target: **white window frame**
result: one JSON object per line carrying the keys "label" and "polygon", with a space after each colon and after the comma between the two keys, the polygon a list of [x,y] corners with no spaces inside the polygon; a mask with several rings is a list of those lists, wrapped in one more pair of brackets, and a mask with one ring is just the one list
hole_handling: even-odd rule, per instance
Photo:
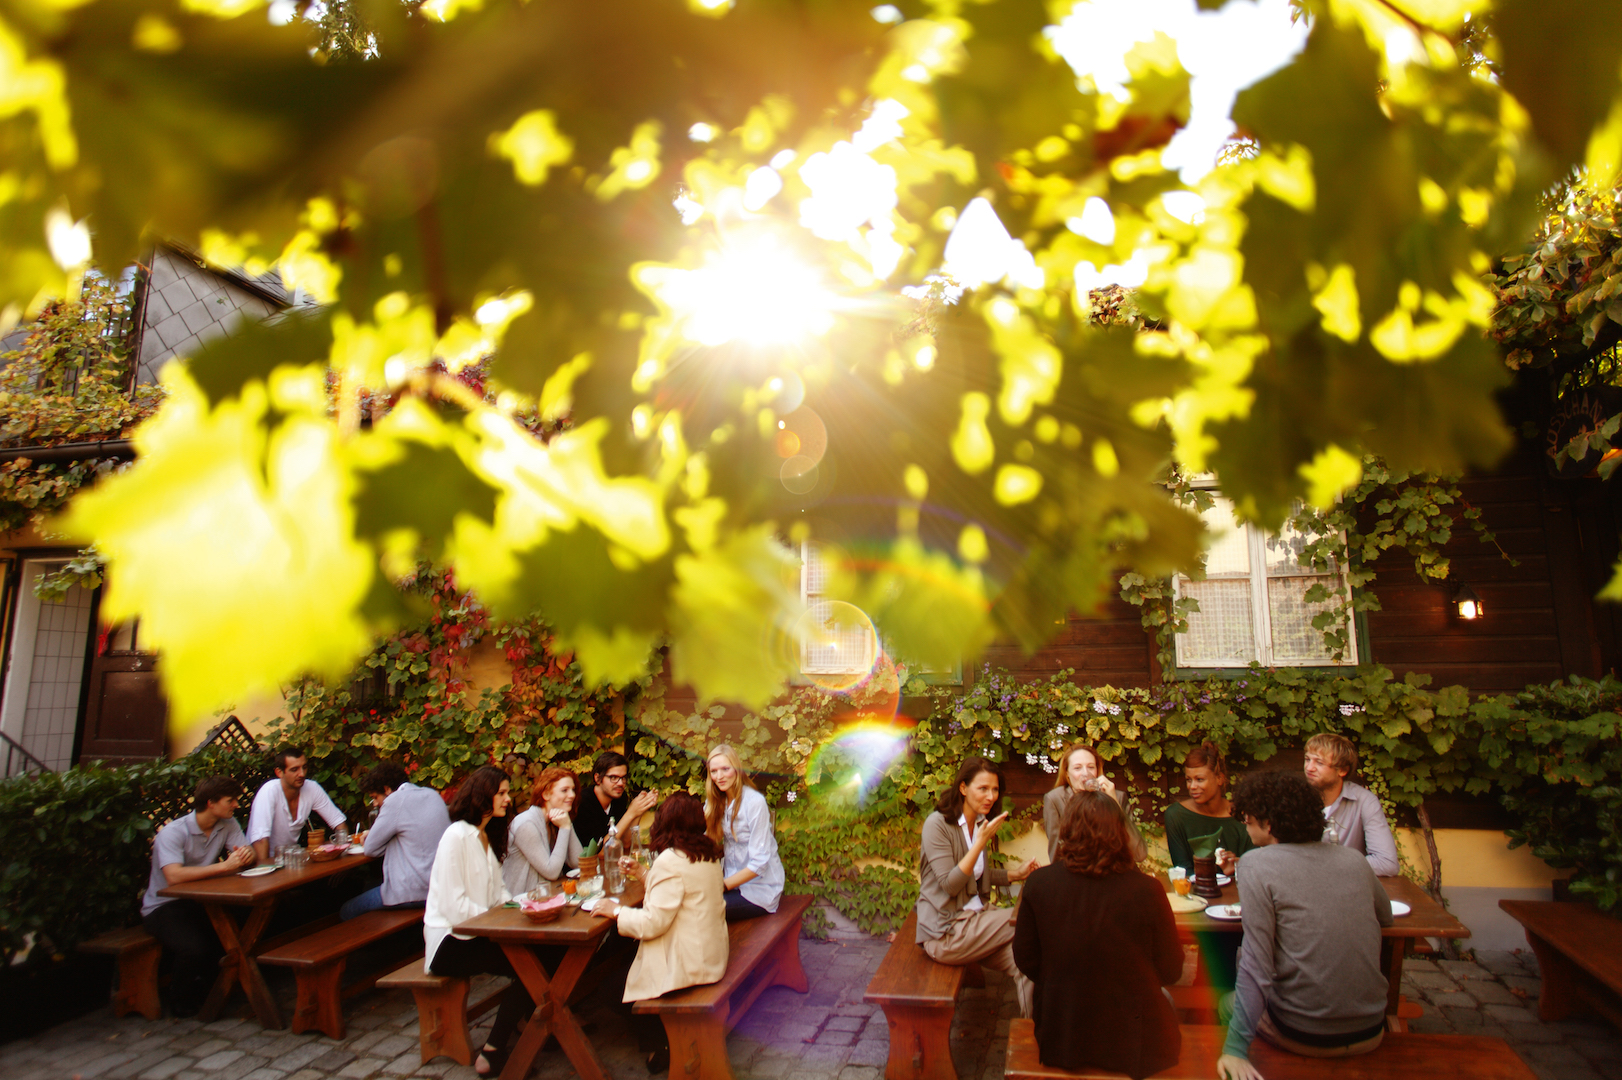
{"label": "white window frame", "polygon": [[[799,671],[802,676],[856,674],[872,670],[880,653],[886,656],[893,662],[906,665],[911,675],[922,677],[929,682],[947,685],[958,685],[964,682],[961,659],[945,667],[938,668],[899,658],[875,623],[868,665],[849,664],[844,666],[811,663],[808,654],[808,645],[803,640],[799,645]],[[815,553],[818,543],[808,540],[800,543],[800,597],[806,611],[811,612],[816,604],[823,601],[825,596],[811,589],[812,563],[817,557]]]}
{"label": "white window frame", "polygon": [[[1236,520],[1232,525],[1245,533],[1249,558],[1249,584],[1252,635],[1255,657],[1243,660],[1190,656],[1188,634],[1175,634],[1175,661],[1178,669],[1243,669],[1253,661],[1266,668],[1289,667],[1313,668],[1330,667],[1356,667],[1360,661],[1355,612],[1347,612],[1347,646],[1339,661],[1327,655],[1295,658],[1274,656],[1271,611],[1268,594],[1269,580],[1306,576],[1315,577],[1336,576],[1342,588],[1347,588],[1345,556],[1333,560],[1329,574],[1269,574],[1267,566],[1267,544],[1270,534],[1252,524]],[[1178,573],[1173,578],[1175,598],[1182,600],[1188,576]],[[1214,486],[1196,485],[1221,498],[1221,491]],[[1341,552],[1347,547],[1345,533],[1339,535]],[[1200,613],[1189,613],[1190,621],[1200,618]]]}

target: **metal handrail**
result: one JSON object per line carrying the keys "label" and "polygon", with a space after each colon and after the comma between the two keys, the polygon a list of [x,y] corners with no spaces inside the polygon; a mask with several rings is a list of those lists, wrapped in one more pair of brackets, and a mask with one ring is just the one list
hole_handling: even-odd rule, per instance
{"label": "metal handrail", "polygon": [[4,750],[4,770],[0,775],[6,779],[38,772],[48,773],[55,771],[19,743],[4,733],[0,731],[0,745]]}

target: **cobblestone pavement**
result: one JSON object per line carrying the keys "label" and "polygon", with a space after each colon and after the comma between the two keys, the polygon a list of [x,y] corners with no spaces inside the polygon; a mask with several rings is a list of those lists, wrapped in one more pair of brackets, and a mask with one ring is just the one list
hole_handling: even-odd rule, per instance
{"label": "cobblestone pavement", "polygon": [[[373,991],[347,1002],[348,1031],[344,1040],[264,1031],[254,1020],[232,1017],[206,1025],[187,1020],[114,1019],[106,1008],[33,1037],[0,1046],[0,1076],[8,1080],[308,1080],[394,1080],[408,1076],[468,1080],[475,1072],[441,1058],[424,1066],[419,1059],[415,1008],[408,993]],[[807,995],[776,987],[764,993],[729,1039],[729,1057],[737,1077],[779,1080],[881,1080],[888,1044],[883,1014],[860,999],[887,946],[883,941],[800,942],[812,990]],[[1424,1002],[1425,1016],[1413,1022],[1414,1030],[1494,1035],[1507,1039],[1544,1080],[1622,1080],[1622,1035],[1599,1023],[1541,1024],[1534,1015],[1540,980],[1529,953],[1478,953],[1476,962],[1410,961],[1404,975],[1409,998]],[[954,1064],[961,1080],[992,1080],[1002,1075],[1008,1025],[1015,1008],[1011,982],[997,971],[986,971],[987,988],[967,991],[959,1003],[952,1038]],[[619,1080],[645,1080],[647,1075],[627,1022],[600,993],[577,1010],[610,1075]],[[544,1051],[532,1077],[556,1080],[575,1075],[561,1051]]]}

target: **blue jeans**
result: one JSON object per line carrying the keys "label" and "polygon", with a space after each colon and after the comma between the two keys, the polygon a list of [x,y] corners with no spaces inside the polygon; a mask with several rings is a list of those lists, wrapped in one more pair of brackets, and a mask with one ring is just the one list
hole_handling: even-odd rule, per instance
{"label": "blue jeans", "polygon": [[769,914],[765,909],[744,898],[740,889],[732,889],[724,892],[725,916],[727,922],[742,921],[760,917]]}
{"label": "blue jeans", "polygon": [[425,907],[425,901],[411,902],[395,905],[384,905],[381,895],[382,886],[378,885],[346,901],[340,908],[339,915],[340,921],[347,921],[366,913],[378,910],[420,909]]}

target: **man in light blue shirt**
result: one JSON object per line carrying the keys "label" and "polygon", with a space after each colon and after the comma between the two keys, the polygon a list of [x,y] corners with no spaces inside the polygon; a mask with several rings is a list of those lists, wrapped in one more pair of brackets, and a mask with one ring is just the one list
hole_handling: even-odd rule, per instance
{"label": "man in light blue shirt", "polygon": [[1346,779],[1358,764],[1357,750],[1348,738],[1335,733],[1319,733],[1306,742],[1303,773],[1322,798],[1326,823],[1334,823],[1333,841],[1362,853],[1377,876],[1390,877],[1401,874],[1395,839],[1378,798],[1365,788]]}
{"label": "man in light blue shirt", "polygon": [[393,761],[375,765],[361,781],[362,790],[379,810],[374,826],[363,835],[365,855],[383,858],[383,883],[347,901],[340,910],[340,919],[347,920],[369,911],[391,908],[422,908],[426,902],[431,872],[440,839],[451,822],[444,801],[437,791],[408,783],[404,769]]}
{"label": "man in light blue shirt", "polygon": [[195,900],[163,898],[158,891],[170,885],[236,873],[255,864],[254,852],[234,818],[242,790],[239,782],[229,777],[215,776],[200,781],[194,793],[194,811],[165,825],[154,838],[149,885],[142,903],[142,926],[162,943],[173,963],[170,997],[171,1013],[180,1018],[197,1014],[216,977],[225,952],[204,909]]}

